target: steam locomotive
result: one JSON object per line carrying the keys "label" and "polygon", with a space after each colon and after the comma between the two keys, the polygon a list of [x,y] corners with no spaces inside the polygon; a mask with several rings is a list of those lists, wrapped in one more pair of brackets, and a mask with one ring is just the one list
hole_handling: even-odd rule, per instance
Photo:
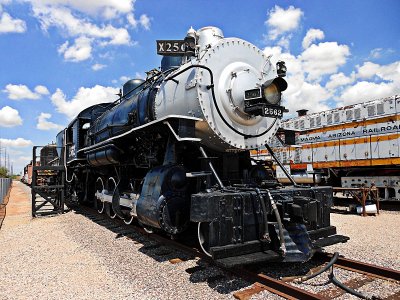
{"label": "steam locomotive", "polygon": [[329,214],[333,193],[329,187],[304,188],[299,186],[283,187],[277,182],[265,161],[258,161],[250,157],[250,150],[266,145],[275,134],[285,109],[281,104],[283,91],[287,88],[285,63],[281,61],[273,66],[269,56],[252,44],[239,38],[224,38],[222,31],[214,27],[205,27],[196,31],[191,28],[183,40],[157,40],[157,53],[162,55],[161,68],[148,71],[146,80],[134,79],[125,83],[116,102],[98,104],[85,109],[56,137],[59,160],[65,168],[66,194],[71,201],[94,204],[99,213],[105,213],[112,218],[122,218],[127,225],[135,220],[148,231],[155,231],[176,238],[184,236],[196,236],[203,251],[221,264],[231,265],[269,261],[306,261],[316,249],[329,244],[346,241],[345,237],[336,235],[336,228],[330,225]]}

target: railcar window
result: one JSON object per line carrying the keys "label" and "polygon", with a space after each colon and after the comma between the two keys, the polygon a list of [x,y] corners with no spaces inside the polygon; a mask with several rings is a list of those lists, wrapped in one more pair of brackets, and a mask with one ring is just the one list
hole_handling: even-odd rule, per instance
{"label": "railcar window", "polygon": [[354,110],[354,118],[356,119],[360,119],[361,117],[361,110],[362,109],[358,108]]}
{"label": "railcar window", "polygon": [[321,126],[321,116],[318,116],[316,119],[316,126]]}
{"label": "railcar window", "polygon": [[327,117],[327,124],[332,124],[332,114],[328,114]]}
{"label": "railcar window", "polygon": [[353,117],[353,110],[347,110],[346,113],[346,119],[347,121],[351,121]]}
{"label": "railcar window", "polygon": [[371,105],[367,107],[367,112],[369,117],[374,116],[375,114],[375,105]]}
{"label": "railcar window", "polygon": [[314,118],[310,118],[310,127],[314,127],[315,125],[315,119]]}
{"label": "railcar window", "polygon": [[282,159],[283,163],[287,163],[287,153],[285,152],[282,153],[283,155]]}
{"label": "railcar window", "polygon": [[299,122],[297,121],[294,122],[294,127],[295,129],[299,129],[298,126],[299,126]]}
{"label": "railcar window", "polygon": [[339,123],[340,119],[339,112],[335,112],[337,113],[334,113],[334,121],[335,123]]}
{"label": "railcar window", "polygon": [[295,150],[295,155],[294,159],[296,163],[299,163],[300,161],[300,149],[298,148],[296,149]]}
{"label": "railcar window", "polygon": [[384,107],[383,103],[379,103],[378,105],[377,103],[377,114],[384,114]]}
{"label": "railcar window", "polygon": [[300,120],[299,123],[300,129],[304,129],[305,125],[305,123],[304,119]]}

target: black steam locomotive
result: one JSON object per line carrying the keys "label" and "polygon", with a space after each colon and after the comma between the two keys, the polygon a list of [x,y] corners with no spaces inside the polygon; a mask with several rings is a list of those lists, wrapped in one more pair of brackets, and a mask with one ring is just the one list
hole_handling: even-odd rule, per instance
{"label": "black steam locomotive", "polygon": [[273,65],[269,57],[249,42],[236,38],[224,38],[222,31],[214,27],[206,27],[196,31],[191,28],[184,40],[157,40],[157,52],[163,56],[160,68],[148,72],[146,80],[134,79],[126,82],[116,102],[95,105],[83,110],[57,137],[58,154],[66,171],[67,194],[71,201],[92,203],[100,213],[106,213],[112,218],[121,218],[129,225],[134,219],[147,230],[160,232],[178,238],[187,233],[196,235],[203,251],[221,263],[228,265],[265,261],[303,261],[308,259],[316,248],[346,240],[336,235],[336,228],[330,225],[329,213],[332,202],[332,192],[330,187],[303,188],[298,186],[284,187],[278,185],[266,161],[257,161],[250,157],[249,150],[266,145],[275,134],[285,108],[281,104],[281,93],[288,87],[285,79],[286,67],[283,61]]}

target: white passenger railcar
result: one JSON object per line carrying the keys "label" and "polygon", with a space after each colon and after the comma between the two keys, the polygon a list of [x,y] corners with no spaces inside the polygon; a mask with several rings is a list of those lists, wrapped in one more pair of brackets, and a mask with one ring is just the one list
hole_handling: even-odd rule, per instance
{"label": "white passenger railcar", "polygon": [[[295,136],[295,144],[290,146],[283,133],[275,140],[273,147],[275,153],[297,179],[302,183],[324,180],[328,184],[345,187],[370,186],[373,182],[378,188],[381,200],[400,200],[400,95],[396,95],[378,100],[361,103],[312,114],[306,114],[306,111],[299,111],[299,116],[282,122],[281,127],[285,133],[292,132]],[[257,154],[265,154],[262,149]]]}

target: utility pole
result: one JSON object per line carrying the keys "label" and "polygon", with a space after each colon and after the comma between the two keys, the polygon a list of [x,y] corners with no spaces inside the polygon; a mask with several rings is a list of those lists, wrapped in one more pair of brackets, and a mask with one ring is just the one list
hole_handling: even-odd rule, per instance
{"label": "utility pole", "polygon": [[4,151],[4,166],[7,170],[7,149],[5,146]]}

